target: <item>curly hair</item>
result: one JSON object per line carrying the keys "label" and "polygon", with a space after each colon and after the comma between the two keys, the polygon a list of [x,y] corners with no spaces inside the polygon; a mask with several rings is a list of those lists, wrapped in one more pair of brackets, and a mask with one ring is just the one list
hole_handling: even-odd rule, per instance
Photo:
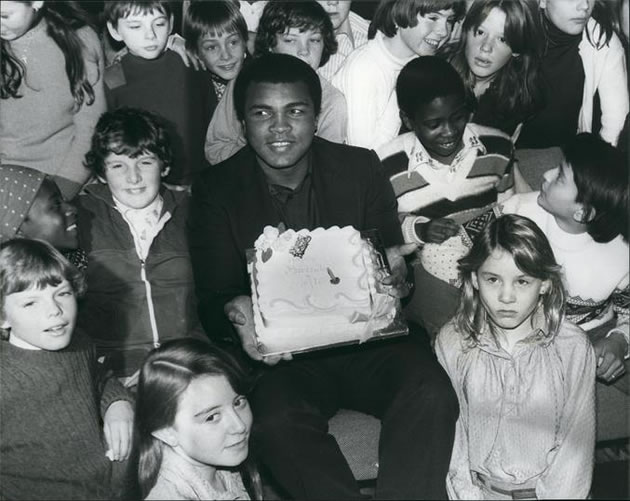
{"label": "curly hair", "polygon": [[[76,1],[66,1],[44,2],[43,6],[36,14],[35,23],[46,22],[46,31],[62,52],[65,59],[65,67],[76,109],[80,107],[84,102],[89,105],[93,103],[95,98],[94,90],[88,79],[84,59],[85,51],[83,43],[77,33],[79,29],[90,25],[89,16],[79,6]],[[0,99],[20,98],[19,89],[26,74],[26,65],[15,56],[8,41],[0,40],[1,73],[0,80]],[[31,0],[19,3],[32,4]]]}
{"label": "curly hair", "polygon": [[277,42],[276,35],[285,33],[291,28],[296,28],[302,31],[309,30],[320,31],[323,37],[323,50],[319,66],[324,66],[328,61],[331,55],[337,52],[337,43],[330,17],[319,3],[314,0],[298,1],[279,1],[269,2],[265,7],[261,16],[255,41],[254,57],[258,57],[272,51]]}
{"label": "curly hair", "polygon": [[467,14],[462,26],[462,36],[459,47],[451,61],[462,77],[467,87],[472,90],[475,84],[476,78],[470,67],[466,54],[467,38],[476,31],[493,9],[500,9],[505,15],[504,37],[514,55],[495,75],[487,92],[496,94],[498,106],[496,112],[499,117],[517,116],[520,122],[530,117],[544,105],[542,78],[540,69],[541,47],[541,30],[539,9],[535,0],[475,0]]}
{"label": "curly hair", "polygon": [[542,296],[537,309],[542,306],[546,324],[545,337],[554,337],[559,329],[564,316],[565,293],[561,278],[561,267],[557,263],[552,249],[544,233],[533,221],[526,217],[510,214],[500,217],[488,224],[477,236],[469,253],[459,261],[459,269],[463,280],[461,301],[455,320],[458,331],[474,344],[479,341],[479,333],[489,330],[496,340],[496,328],[488,319],[488,315],[479,297],[479,293],[473,284],[473,275],[496,250],[507,252],[512,256],[517,267],[524,273],[537,279],[549,281],[550,287]]}
{"label": "curly hair", "polygon": [[144,110],[124,107],[117,110],[104,113],[99,119],[92,137],[90,150],[86,153],[84,165],[95,174],[100,177],[104,177],[105,166],[104,161],[109,154],[126,155],[133,158],[147,152],[155,154],[162,163],[162,171],[173,164],[173,155],[170,138],[161,118],[156,115]]}

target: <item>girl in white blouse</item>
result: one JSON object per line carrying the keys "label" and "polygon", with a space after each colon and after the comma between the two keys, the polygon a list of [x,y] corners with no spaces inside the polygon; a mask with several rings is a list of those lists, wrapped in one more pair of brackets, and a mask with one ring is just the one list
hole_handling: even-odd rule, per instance
{"label": "girl in white blouse", "polygon": [[564,319],[564,294],[558,265],[546,237],[531,219],[507,214],[495,220],[480,232],[469,254],[459,261],[463,284],[461,305],[455,317],[443,327],[436,341],[437,356],[449,375],[459,398],[460,414],[447,482],[449,499],[508,499],[587,498],[591,484],[595,438],[594,381],[596,363],[592,346],[582,330]]}

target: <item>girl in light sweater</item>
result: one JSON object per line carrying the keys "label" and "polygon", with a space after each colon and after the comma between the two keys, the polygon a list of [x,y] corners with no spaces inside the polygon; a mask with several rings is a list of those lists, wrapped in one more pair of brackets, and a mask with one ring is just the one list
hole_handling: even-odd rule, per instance
{"label": "girl in light sweater", "polygon": [[106,109],[102,82],[103,56],[99,38],[88,24],[86,15],[72,2],[16,1],[1,1],[0,5],[1,21],[1,67],[0,94],[2,110],[0,117],[0,152],[2,162],[27,166],[54,176],[64,196],[69,199],[75,196],[89,176],[89,172],[83,165],[83,157],[88,150],[92,133],[99,116]]}
{"label": "girl in light sweater", "polygon": [[469,254],[460,260],[463,288],[461,305],[454,319],[444,326],[436,340],[436,354],[450,377],[459,399],[460,411],[446,488],[450,499],[521,499],[586,498],[590,491],[595,440],[595,412],[594,389],[595,357],[588,339],[582,330],[564,319],[564,296],[559,267],[546,237],[532,220],[517,215],[504,215],[486,226],[477,237]]}

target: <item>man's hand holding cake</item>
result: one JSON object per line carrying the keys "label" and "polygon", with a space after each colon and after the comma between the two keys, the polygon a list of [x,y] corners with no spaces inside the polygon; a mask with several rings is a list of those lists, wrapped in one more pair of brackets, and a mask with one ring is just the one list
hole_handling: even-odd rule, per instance
{"label": "man's hand holding cake", "polygon": [[243,349],[252,360],[261,361],[268,365],[272,366],[283,360],[292,360],[292,355],[288,353],[273,355],[262,355],[261,353],[265,349],[260,347],[255,335],[253,307],[251,297],[243,295],[236,297],[226,304],[224,308],[225,313],[237,332],[241,341]]}

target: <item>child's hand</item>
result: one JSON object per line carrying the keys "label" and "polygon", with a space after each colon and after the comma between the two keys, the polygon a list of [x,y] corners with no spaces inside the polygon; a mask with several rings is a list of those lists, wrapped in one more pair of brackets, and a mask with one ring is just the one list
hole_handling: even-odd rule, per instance
{"label": "child's hand", "polygon": [[624,358],[628,347],[624,335],[616,332],[605,338],[600,339],[594,342],[594,347],[597,358],[597,377],[602,379],[607,382],[612,382],[625,373]]}
{"label": "child's hand", "polygon": [[123,461],[128,458],[131,448],[131,440],[132,436],[134,412],[131,403],[125,400],[118,400],[110,405],[107,410],[104,417],[104,434],[109,449],[108,456],[113,461]]}
{"label": "child's hand", "polygon": [[440,244],[446,240],[456,235],[459,230],[459,225],[450,219],[444,218],[438,218],[422,224],[420,237],[424,242]]}
{"label": "child's hand", "polygon": [[185,39],[179,36],[171,36],[169,39],[169,43],[168,47],[180,56],[185,66],[190,67],[192,66],[197,71],[205,69],[204,64],[198,56],[192,52],[186,49]]}

